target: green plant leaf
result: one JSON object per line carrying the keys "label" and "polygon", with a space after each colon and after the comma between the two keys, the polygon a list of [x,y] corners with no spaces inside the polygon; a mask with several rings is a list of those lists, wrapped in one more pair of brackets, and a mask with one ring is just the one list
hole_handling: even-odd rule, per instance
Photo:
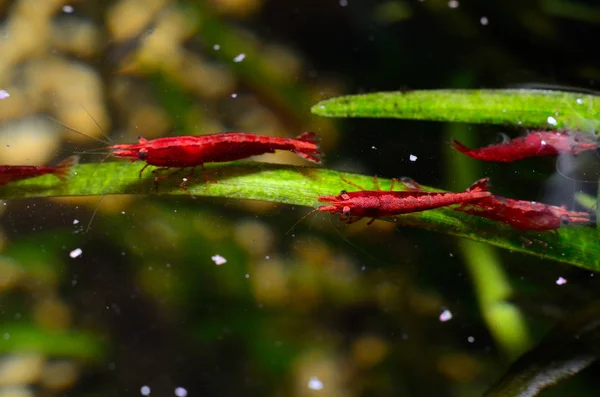
{"label": "green plant leaf", "polygon": [[[529,328],[524,315],[518,306],[506,300],[515,294],[515,287],[511,280],[503,261],[499,254],[498,250],[491,246],[464,239],[456,244],[463,258],[465,267],[469,274],[481,313],[498,348],[510,359],[514,359],[530,348],[532,344]],[[445,172],[447,181],[451,179],[462,186],[466,186],[482,174],[483,162],[474,162],[466,156],[461,156],[445,151]],[[471,144],[472,135],[465,124],[452,123],[447,125],[443,140],[449,141],[453,137],[466,144]]]}
{"label": "green plant leaf", "polygon": [[507,89],[505,90],[420,90],[400,92],[383,92],[360,95],[341,96],[322,101],[313,106],[311,110],[314,114],[330,117],[354,117],[393,118],[491,124],[513,124],[526,127],[535,127],[549,129],[569,128],[590,131],[595,131],[600,125],[600,97],[582,93],[526,89]]}
{"label": "green plant leaf", "polygon": [[[215,183],[206,183],[204,174],[199,168],[193,176],[183,171],[159,181],[159,194],[189,195],[178,186],[184,176],[188,178],[187,187],[190,195],[258,200],[311,207],[318,206],[317,196],[337,194],[343,189],[350,190],[356,189],[341,181],[341,176],[367,189],[375,189],[372,177],[338,172],[325,169],[250,162],[234,162],[230,163],[206,165],[206,176]],[[514,251],[544,257],[595,271],[600,271],[600,248],[596,229],[589,227],[563,228],[558,236],[551,233],[522,233],[502,224],[447,209],[441,209],[399,216],[398,226],[417,227],[483,242]],[[50,175],[16,182],[0,188],[0,199],[18,199],[40,197],[81,196],[123,194],[156,195],[150,166],[139,179],[142,163],[107,162],[98,164],[85,164],[77,167],[75,176],[68,182],[62,183]],[[382,189],[389,189],[392,180],[380,179],[379,184]],[[543,241],[547,247],[535,241]]]}
{"label": "green plant leaf", "polygon": [[597,300],[574,312],[554,328],[542,341],[537,347],[525,354],[512,364],[505,376],[494,386],[484,394],[484,397],[531,397],[539,395],[543,390],[554,385],[560,381],[576,374],[598,359],[600,355],[600,324],[598,320],[600,313],[600,304]]}
{"label": "green plant leaf", "polygon": [[11,353],[36,352],[53,357],[63,357],[94,360],[103,358],[105,353],[105,347],[98,336],[76,331],[52,331],[46,330],[27,324],[1,324],[0,329],[3,336],[0,339],[0,353],[4,354]]}

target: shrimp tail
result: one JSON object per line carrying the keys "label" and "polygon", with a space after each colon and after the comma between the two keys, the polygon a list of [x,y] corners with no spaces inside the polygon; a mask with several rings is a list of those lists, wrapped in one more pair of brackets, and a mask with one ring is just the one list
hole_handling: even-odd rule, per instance
{"label": "shrimp tail", "polygon": [[421,191],[423,190],[421,186],[415,181],[411,178],[407,177],[403,177],[399,179],[401,183],[407,190],[412,191]]}
{"label": "shrimp tail", "polygon": [[467,190],[467,192],[488,192],[489,190],[489,178],[482,178],[473,183]]}
{"label": "shrimp tail", "polygon": [[53,173],[56,176],[63,182],[67,181],[69,177],[71,177],[73,173],[73,169],[78,165],[80,157],[78,156],[71,156],[59,163],[56,167]]}
{"label": "shrimp tail", "polygon": [[323,155],[319,149],[319,136],[314,132],[305,132],[296,137],[296,140],[310,144],[308,145],[298,145],[294,148],[293,152],[306,160],[319,164],[321,163],[321,159]]}
{"label": "shrimp tail", "polygon": [[451,142],[451,144],[452,148],[460,152],[469,156],[471,155],[469,153],[473,150],[457,140],[453,139]]}

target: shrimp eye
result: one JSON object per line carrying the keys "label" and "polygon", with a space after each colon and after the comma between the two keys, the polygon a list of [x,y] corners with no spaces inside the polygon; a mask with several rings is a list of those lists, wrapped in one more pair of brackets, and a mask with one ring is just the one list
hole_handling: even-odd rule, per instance
{"label": "shrimp eye", "polygon": [[144,159],[147,157],[148,153],[147,151],[138,151],[138,158],[143,160]]}
{"label": "shrimp eye", "polygon": [[347,195],[347,191],[345,190],[341,190],[340,195]]}

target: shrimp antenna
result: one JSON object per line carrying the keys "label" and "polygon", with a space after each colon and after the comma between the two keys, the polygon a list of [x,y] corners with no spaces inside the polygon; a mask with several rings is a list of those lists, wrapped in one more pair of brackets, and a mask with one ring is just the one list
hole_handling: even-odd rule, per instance
{"label": "shrimp antenna", "polygon": [[[96,152],[92,150],[89,151],[75,151],[72,153],[77,154],[84,154],[101,155],[105,155],[110,154],[104,151],[102,152]],[[105,150],[103,149],[98,149],[101,150]]]}
{"label": "shrimp antenna", "polygon": [[103,134],[107,140],[108,142],[112,143],[112,140],[106,132],[101,126],[98,122],[86,108],[80,103],[81,108],[85,111],[87,115],[91,118],[94,123]]}
{"label": "shrimp antenna", "polygon": [[49,117],[55,122],[60,125],[64,128],[70,131],[80,135],[94,140],[103,144],[108,145],[108,146],[112,144],[112,142],[103,140],[99,138],[86,134],[71,127],[53,117]]}
{"label": "shrimp antenna", "polygon": [[320,209],[319,208],[318,206],[317,208],[315,208],[303,216],[296,222],[291,226],[285,234],[286,235],[288,235],[290,231],[291,231],[301,222],[306,218]]}
{"label": "shrimp antenna", "polygon": [[[561,166],[560,164],[561,160],[560,160],[562,156],[559,156],[557,159],[555,168],[557,173],[566,179],[574,182],[583,183],[598,183],[598,179],[579,179],[568,176],[565,172],[561,171]],[[596,155],[600,157],[597,152]]]}
{"label": "shrimp antenna", "polygon": [[106,196],[107,195],[102,195],[95,209],[94,210],[92,215],[88,223],[84,233],[88,233],[91,227],[91,225],[103,200]]}
{"label": "shrimp antenna", "polygon": [[557,90],[595,95],[600,95],[599,91],[581,87],[576,87],[557,84],[542,83],[536,82],[531,82],[527,83],[511,84],[507,85],[508,88],[531,89]]}
{"label": "shrimp antenna", "polygon": [[330,220],[330,224],[335,231],[341,239],[348,244],[353,248],[357,250],[361,253],[369,258],[374,261],[384,265],[389,265],[389,263],[379,259],[375,257],[369,253],[365,250],[355,244],[342,234],[339,228],[335,227],[332,222],[331,218],[330,216],[329,222]]}

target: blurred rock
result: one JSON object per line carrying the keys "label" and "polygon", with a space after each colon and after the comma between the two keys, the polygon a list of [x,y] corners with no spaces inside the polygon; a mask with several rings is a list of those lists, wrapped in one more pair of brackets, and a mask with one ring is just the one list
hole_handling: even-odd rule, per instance
{"label": "blurred rock", "polygon": [[113,40],[118,42],[128,40],[139,34],[141,30],[149,26],[152,20],[155,16],[168,2],[168,0],[123,0],[114,3],[108,10],[106,22],[108,30]]}
{"label": "blurred rock", "polygon": [[52,23],[51,38],[50,45],[57,50],[79,56],[88,58],[98,54],[102,48],[104,41],[102,36],[97,27],[88,21],[75,18],[64,18]]}
{"label": "blurred rock", "polygon": [[454,353],[450,354],[446,354],[440,357],[437,361],[437,369],[453,382],[473,382],[479,374],[480,367],[478,362],[475,358],[463,353]]}
{"label": "blurred rock", "polygon": [[73,362],[65,360],[61,360],[59,361],[51,361],[47,362],[43,369],[40,382],[42,387],[48,390],[57,391],[63,391],[74,386],[77,381],[79,374],[79,367]]}
{"label": "blurred rock", "polygon": [[354,341],[352,348],[352,355],[357,366],[362,367],[371,367],[380,363],[386,356],[388,352],[388,347],[386,341],[376,336],[363,336]]}
{"label": "blurred rock", "polygon": [[66,330],[70,328],[71,324],[71,311],[68,305],[55,298],[49,297],[44,299],[33,307],[33,315],[35,323],[41,327],[50,330]]}
{"label": "blurred rock", "polygon": [[235,240],[253,256],[263,256],[265,255],[270,251],[274,249],[275,237],[272,231],[262,222],[251,220],[239,222],[235,227],[234,236]]}
{"label": "blurred rock", "polygon": [[42,165],[50,163],[59,147],[60,143],[60,139],[57,130],[57,124],[47,119],[35,117],[25,119],[4,124],[0,126],[0,161],[2,164],[15,165]]}
{"label": "blurred rock", "polygon": [[0,293],[3,293],[13,288],[18,284],[21,279],[23,273],[23,269],[19,265],[13,261],[7,258],[0,258]]}
{"label": "blurred rock", "polygon": [[1,387],[0,390],[0,397],[33,397],[35,396],[34,392],[30,389],[26,387]]}
{"label": "blurred rock", "polygon": [[338,396],[351,397],[355,395],[352,391],[345,387],[345,380],[344,369],[338,360],[329,352],[314,349],[302,352],[295,361],[294,366],[294,388],[293,395],[298,397],[309,396],[331,397]]}
{"label": "blurred rock", "polygon": [[15,385],[25,385],[35,383],[37,383],[41,375],[45,359],[42,355],[33,353],[25,354],[6,356],[0,360],[0,386]]}
{"label": "blurred rock", "polygon": [[240,18],[247,17],[253,14],[262,6],[263,0],[210,0],[209,3],[216,9],[218,13],[225,14],[225,15]]}
{"label": "blurred rock", "polygon": [[274,306],[278,306],[284,304],[287,300],[288,296],[287,281],[287,277],[284,270],[283,265],[279,260],[272,258],[271,259],[257,263],[253,271],[250,280],[252,284],[256,301],[262,304]]}

